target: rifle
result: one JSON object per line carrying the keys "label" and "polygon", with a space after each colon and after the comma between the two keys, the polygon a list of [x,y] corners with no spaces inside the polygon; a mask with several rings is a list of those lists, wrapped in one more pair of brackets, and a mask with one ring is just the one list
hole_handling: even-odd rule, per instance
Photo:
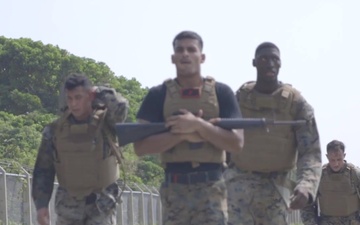
{"label": "rifle", "polygon": [[[169,131],[171,129],[165,127],[165,123],[116,123],[115,127],[118,138],[119,145],[122,146],[141,140],[149,136]],[[236,129],[244,129],[264,127],[281,125],[294,126],[303,125],[307,123],[306,120],[284,121],[278,121],[270,119],[262,118],[253,118],[233,119],[223,118],[213,124],[227,130]]]}

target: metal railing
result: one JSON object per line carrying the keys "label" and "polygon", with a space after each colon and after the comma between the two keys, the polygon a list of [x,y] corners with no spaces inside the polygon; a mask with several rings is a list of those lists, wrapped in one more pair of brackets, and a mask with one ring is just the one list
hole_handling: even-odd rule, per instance
{"label": "metal railing", "polygon": [[[36,219],[36,210],[31,197],[31,186],[32,178],[28,171],[21,167],[20,166],[22,174],[7,173],[3,166],[0,166],[0,225],[28,225],[37,224]],[[117,225],[161,225],[161,203],[159,194],[156,188],[138,184],[131,184],[131,187],[127,186],[122,195],[122,204],[119,204],[117,208]],[[53,195],[49,204],[51,224],[54,225],[56,220],[56,215],[54,209],[54,205],[55,195],[58,184],[54,182],[54,188]]]}
{"label": "metal railing", "polygon": [[[30,174],[27,170],[20,166],[21,174],[7,173],[3,166],[0,165],[0,225],[28,225],[37,224],[36,219],[36,211],[31,196],[31,183],[32,179]],[[122,195],[122,204],[119,204],[117,208],[117,225],[161,225],[162,210],[160,198],[158,190],[154,187],[148,187],[144,185],[131,183],[131,187],[127,186]],[[54,204],[56,189],[58,184],[54,182],[54,191],[49,205],[50,209],[51,224],[55,225],[56,215],[54,209]],[[289,214],[289,219],[291,224],[302,224],[299,213],[299,211],[294,211]]]}

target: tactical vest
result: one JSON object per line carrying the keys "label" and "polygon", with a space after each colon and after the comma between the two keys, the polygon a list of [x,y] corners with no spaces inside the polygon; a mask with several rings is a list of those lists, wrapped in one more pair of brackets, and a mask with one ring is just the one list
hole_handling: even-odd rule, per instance
{"label": "tactical vest", "polygon": [[331,173],[326,165],[323,166],[321,181],[319,187],[319,203],[321,214],[328,216],[337,216],[339,217],[344,216],[348,216],[354,213],[360,209],[360,205],[357,187],[358,181],[355,169],[352,164],[347,163],[347,165],[344,172],[340,173]]}
{"label": "tactical vest", "polygon": [[[97,110],[93,115],[90,123],[82,124],[71,124],[68,119],[69,114],[67,113],[61,118],[57,122],[54,127],[54,142],[56,150],[55,161],[55,166],[57,178],[60,186],[65,188],[69,194],[75,197],[82,198],[94,192],[98,192],[115,182],[119,176],[119,170],[116,158],[109,148],[117,146],[116,137],[110,133],[104,121],[105,119],[106,110]],[[105,154],[104,147],[108,143],[109,153]]]}
{"label": "tactical vest", "polygon": [[[182,94],[182,89],[175,80],[171,79],[164,82],[167,88],[163,111],[164,118],[167,118],[172,115],[180,109],[186,109],[196,115],[201,108],[203,111],[203,119],[207,120],[219,117],[219,106],[215,88],[215,83],[214,79],[209,77],[205,78],[203,86],[199,90],[200,95],[185,97]],[[186,141],[183,141],[171,149],[161,154],[162,163],[181,162],[204,163],[225,163],[225,151],[219,149],[210,143],[208,142],[192,144]]]}
{"label": "tactical vest", "polygon": [[[271,126],[268,133],[265,128],[244,129],[244,147],[241,152],[232,154],[231,158],[233,163],[239,168],[245,170],[263,172],[281,172],[288,171],[294,168],[297,159],[296,142],[295,135],[291,126]],[[254,88],[256,82],[247,82],[238,90],[236,94],[242,114],[244,118],[263,118],[281,120],[293,120],[294,116],[291,111],[294,99],[301,94],[289,85],[284,84],[271,94],[264,94],[257,92]]]}

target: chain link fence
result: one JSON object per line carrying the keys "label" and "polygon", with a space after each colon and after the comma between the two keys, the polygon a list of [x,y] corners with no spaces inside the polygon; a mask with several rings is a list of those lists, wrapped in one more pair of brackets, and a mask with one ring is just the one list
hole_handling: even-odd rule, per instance
{"label": "chain link fence", "polygon": [[[8,173],[4,165],[0,163],[0,225],[28,225],[37,224],[36,219],[36,209],[31,197],[31,184],[32,180],[29,172],[20,166],[16,169],[20,169],[19,174],[12,173]],[[138,184],[129,184],[124,191],[122,195],[122,204],[119,204],[117,208],[117,225],[161,225],[161,204],[159,194],[156,188]],[[54,191],[49,205],[50,209],[51,225],[55,225],[56,217],[54,210],[54,205],[55,195],[58,184],[54,182]]]}
{"label": "chain link fence", "polygon": [[[21,171],[17,174],[13,173],[9,173],[4,169],[5,167],[0,162],[0,225],[24,225],[37,224],[36,219],[36,212],[35,207],[31,198],[31,182],[32,180],[29,172],[22,167],[19,167]],[[155,187],[148,187],[144,185],[136,184],[131,184],[131,187],[127,186],[122,195],[122,204],[119,204],[117,208],[117,225],[161,225],[161,212],[162,212],[160,199],[158,191]],[[54,211],[54,202],[57,183],[55,183],[54,188],[53,195],[51,199],[50,206],[51,224],[55,225],[56,215]],[[299,211],[294,211],[289,214],[290,223],[298,225],[302,224],[299,213]]]}

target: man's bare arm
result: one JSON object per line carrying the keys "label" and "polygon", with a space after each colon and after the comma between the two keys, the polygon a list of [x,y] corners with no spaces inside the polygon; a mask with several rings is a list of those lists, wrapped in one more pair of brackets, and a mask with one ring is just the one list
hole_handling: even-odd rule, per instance
{"label": "man's bare arm", "polygon": [[[142,140],[135,142],[134,143],[134,148],[135,152],[138,156],[142,156],[148,154],[153,154],[165,152],[173,147],[183,141],[185,136],[180,134],[173,134],[169,132],[159,134],[150,136]],[[147,121],[138,119],[138,123],[150,123]]]}
{"label": "man's bare arm", "polygon": [[220,149],[226,150],[227,151],[231,153],[238,152],[242,150],[244,143],[243,129],[235,130],[226,130],[217,126],[216,126],[211,123],[201,119],[199,119],[200,125],[198,130],[197,130],[199,134],[204,140],[209,142]]}
{"label": "man's bare arm", "polygon": [[192,114],[186,110],[181,109],[182,115],[175,115],[168,118],[166,124],[167,127],[171,127],[171,133],[177,134],[198,133],[203,140],[209,142],[219,148],[225,150],[229,152],[237,152],[242,150],[244,144],[243,130],[235,130],[229,131],[216,126],[212,122],[220,119],[214,119],[210,122],[202,119],[201,117],[197,117]]}

